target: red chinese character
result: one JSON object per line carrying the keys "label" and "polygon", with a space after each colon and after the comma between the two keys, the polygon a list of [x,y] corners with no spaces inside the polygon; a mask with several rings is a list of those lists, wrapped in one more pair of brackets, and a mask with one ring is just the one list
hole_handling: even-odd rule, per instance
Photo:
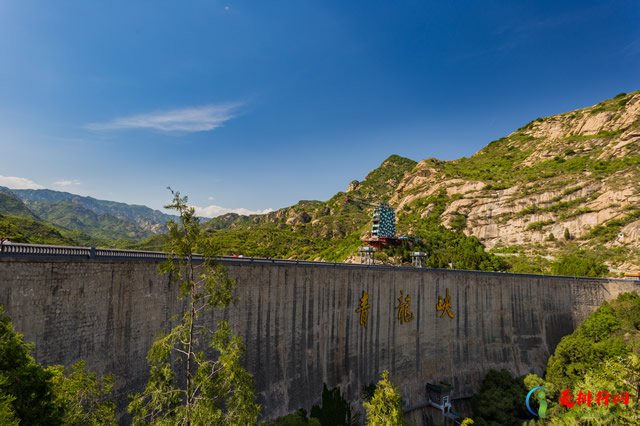
{"label": "red chinese character", "polygon": [[569,389],[565,389],[565,390],[561,392],[561,395],[559,401],[560,405],[563,405],[569,408],[571,408],[574,406],[574,402],[572,402],[572,397],[571,393]]}
{"label": "red chinese character", "polygon": [[629,401],[629,393],[625,391],[625,392],[613,396],[613,404],[616,404],[621,403],[625,405],[628,405]]}
{"label": "red chinese character", "polygon": [[596,403],[599,405],[608,405],[609,403],[610,393],[607,391],[599,391],[596,396]]}
{"label": "red chinese character", "polygon": [[576,396],[575,399],[575,403],[580,406],[584,404],[585,405],[590,406],[592,403],[592,395],[590,391],[588,391],[586,395],[580,390]]}

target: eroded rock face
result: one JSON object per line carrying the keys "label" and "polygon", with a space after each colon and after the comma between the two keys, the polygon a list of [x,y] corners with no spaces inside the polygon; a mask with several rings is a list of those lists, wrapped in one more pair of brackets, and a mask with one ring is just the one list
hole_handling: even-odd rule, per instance
{"label": "eroded rock face", "polygon": [[303,212],[299,214],[296,214],[288,218],[286,222],[287,225],[297,225],[307,223],[311,221],[311,219],[310,215],[306,212]]}
{"label": "eroded rock face", "polygon": [[351,192],[355,190],[360,186],[360,182],[358,180],[354,180],[349,183],[349,184],[346,191],[347,193]]}
{"label": "eroded rock face", "polygon": [[[460,214],[466,216],[465,234],[477,236],[488,248],[516,245],[554,252],[556,245],[553,240],[563,240],[566,232],[580,245],[590,245],[593,229],[618,221],[624,222],[617,237],[606,242],[606,246],[623,246],[640,252],[640,223],[635,212],[640,211],[640,168],[635,160],[640,153],[640,91],[630,95],[620,96],[591,107],[535,121],[508,136],[503,142],[511,150],[529,153],[518,163],[514,164],[514,172],[556,160],[560,163],[584,157],[591,161],[601,161],[601,169],[578,168],[574,165],[559,175],[534,177],[533,181],[512,182],[507,188],[494,189],[486,182],[449,176],[441,162],[432,159],[421,161],[399,184],[390,203],[400,210],[419,205],[422,200],[444,191],[449,198],[440,223],[449,227],[453,217]],[[428,204],[421,207],[420,214],[423,219],[431,213],[433,206]],[[626,260],[627,267],[640,268],[640,257]]]}

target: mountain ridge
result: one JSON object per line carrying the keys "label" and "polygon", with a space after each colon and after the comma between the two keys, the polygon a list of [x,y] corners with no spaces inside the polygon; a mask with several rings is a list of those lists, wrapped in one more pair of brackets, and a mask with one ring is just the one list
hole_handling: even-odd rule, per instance
{"label": "mountain ridge", "polygon": [[5,222],[12,221],[18,226],[19,239],[26,242],[47,242],[47,235],[51,236],[53,242],[89,245],[125,245],[158,235],[166,231],[166,221],[176,217],[141,205],[132,205],[64,192],[45,189],[12,189],[0,187],[0,212]]}
{"label": "mountain ridge", "polygon": [[[414,248],[429,251],[429,265],[441,267],[457,261],[458,266],[522,272],[550,272],[552,259],[571,253],[586,253],[619,270],[640,269],[640,91],[621,94],[592,106],[534,120],[504,137],[490,143],[471,156],[449,161],[428,158],[418,162],[392,154],[361,181],[352,180],[347,187],[326,201],[302,200],[295,204],[266,214],[247,216],[231,213],[206,221],[204,228],[211,249],[222,256],[235,254],[335,261],[357,261],[354,255],[371,226],[371,207],[344,202],[346,195],[373,203],[388,202],[396,209],[398,233],[419,236],[424,245],[383,251],[378,256],[383,262],[398,263],[407,260],[407,249]],[[52,211],[62,203],[68,212],[75,204],[98,215],[88,227],[95,228],[115,220],[131,220],[134,212],[152,210],[144,206],[133,206],[48,190],[14,190],[18,197],[34,216],[70,227],[70,223],[53,216]],[[170,216],[157,211],[147,219],[150,224],[136,223],[137,228],[149,232],[125,236],[139,248],[160,248],[164,237],[158,219]],[[12,197],[13,208],[24,212]],[[509,266],[495,256],[508,260]],[[144,237],[150,240],[135,243]],[[49,202],[46,208],[39,203]]]}
{"label": "mountain ridge", "polygon": [[[228,216],[211,220],[211,230],[240,229],[268,222],[280,228],[312,237],[333,237],[342,255],[337,260],[352,259],[360,242],[353,232],[367,233],[370,213],[357,214],[349,219],[340,216],[339,204],[346,193],[372,201],[388,201],[397,211],[398,233],[415,234],[421,223],[436,214],[439,225],[477,239],[494,252],[504,256],[529,259],[530,266],[524,265],[525,272],[550,270],[548,259],[573,250],[602,250],[608,265],[626,270],[640,268],[640,227],[638,207],[640,203],[640,91],[619,95],[589,107],[534,120],[502,138],[488,144],[470,157],[447,161],[432,158],[413,163],[412,167],[398,168],[397,184],[383,189],[369,183],[372,193],[361,190],[361,182],[352,181],[346,191],[338,193],[325,202],[319,202],[312,208],[298,204],[261,216]],[[334,233],[332,222],[342,222],[344,232]],[[318,250],[316,259],[335,259]],[[352,241],[344,251],[344,238]],[[313,258],[312,254],[302,251],[299,255]]]}

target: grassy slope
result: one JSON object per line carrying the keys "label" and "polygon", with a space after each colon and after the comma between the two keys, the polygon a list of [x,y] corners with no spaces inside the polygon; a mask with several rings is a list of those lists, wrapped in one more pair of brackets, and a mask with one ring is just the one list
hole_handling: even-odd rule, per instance
{"label": "grassy slope", "polygon": [[105,241],[123,239],[132,240],[139,240],[150,236],[151,232],[143,230],[130,221],[124,220],[107,213],[96,213],[76,203],[67,201],[59,201],[61,202],[34,203],[30,206],[38,215],[47,221],[63,228],[83,233],[97,240],[103,240]]}
{"label": "grassy slope", "polygon": [[17,197],[8,188],[0,187],[0,213],[2,214],[14,216],[27,218],[36,219],[36,217],[21,200]]}
{"label": "grassy slope", "polygon": [[77,245],[78,241],[70,234],[64,231],[30,218],[0,214],[0,234],[5,237],[9,237],[12,242],[23,243],[42,244],[65,245]]}
{"label": "grassy slope", "polygon": [[[329,261],[343,261],[361,245],[360,238],[369,228],[372,209],[350,203],[343,207],[345,193],[339,192],[326,202],[314,201],[302,201],[295,205],[266,215],[245,217],[227,216],[213,219],[205,224],[211,244],[217,254],[240,254],[248,256],[261,256],[304,259],[321,259]],[[376,202],[387,201],[402,177],[415,166],[416,161],[393,155],[384,161],[381,166],[369,173],[356,189],[349,193],[350,197]]]}

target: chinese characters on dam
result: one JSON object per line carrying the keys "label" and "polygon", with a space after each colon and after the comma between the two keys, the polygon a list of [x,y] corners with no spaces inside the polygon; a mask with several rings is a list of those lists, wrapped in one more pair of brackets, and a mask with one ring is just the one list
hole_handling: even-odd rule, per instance
{"label": "chinese characters on dam", "polygon": [[360,304],[356,311],[359,315],[359,322],[362,327],[366,328],[368,319],[368,311],[370,307],[368,300],[368,293],[364,290],[360,299]]}
{"label": "chinese characters on dam", "polygon": [[403,293],[404,292],[400,291],[400,296],[398,299],[399,305],[397,309],[397,317],[398,321],[402,324],[407,323],[413,320],[414,316],[412,312],[410,312],[410,295],[407,294],[403,301]]}
{"label": "chinese characters on dam", "polygon": [[[399,305],[395,308],[396,312],[396,318],[400,324],[405,324],[411,322],[414,318],[414,314],[411,310],[411,296],[408,294],[405,295],[401,289],[399,298],[397,300]],[[359,325],[363,328],[367,327],[371,305],[369,302],[369,296],[368,292],[363,290],[360,299],[358,307],[355,311],[359,316]],[[446,287],[445,297],[438,296],[438,301],[436,305],[436,312],[441,312],[440,317],[442,319],[446,313],[449,318],[453,319],[455,316],[450,298],[449,289]]]}
{"label": "chinese characters on dam", "polygon": [[436,310],[441,312],[441,319],[445,313],[452,319],[456,316],[452,310],[450,299],[449,290],[447,287],[444,300],[443,300],[441,296],[438,296],[438,301],[436,305]]}

